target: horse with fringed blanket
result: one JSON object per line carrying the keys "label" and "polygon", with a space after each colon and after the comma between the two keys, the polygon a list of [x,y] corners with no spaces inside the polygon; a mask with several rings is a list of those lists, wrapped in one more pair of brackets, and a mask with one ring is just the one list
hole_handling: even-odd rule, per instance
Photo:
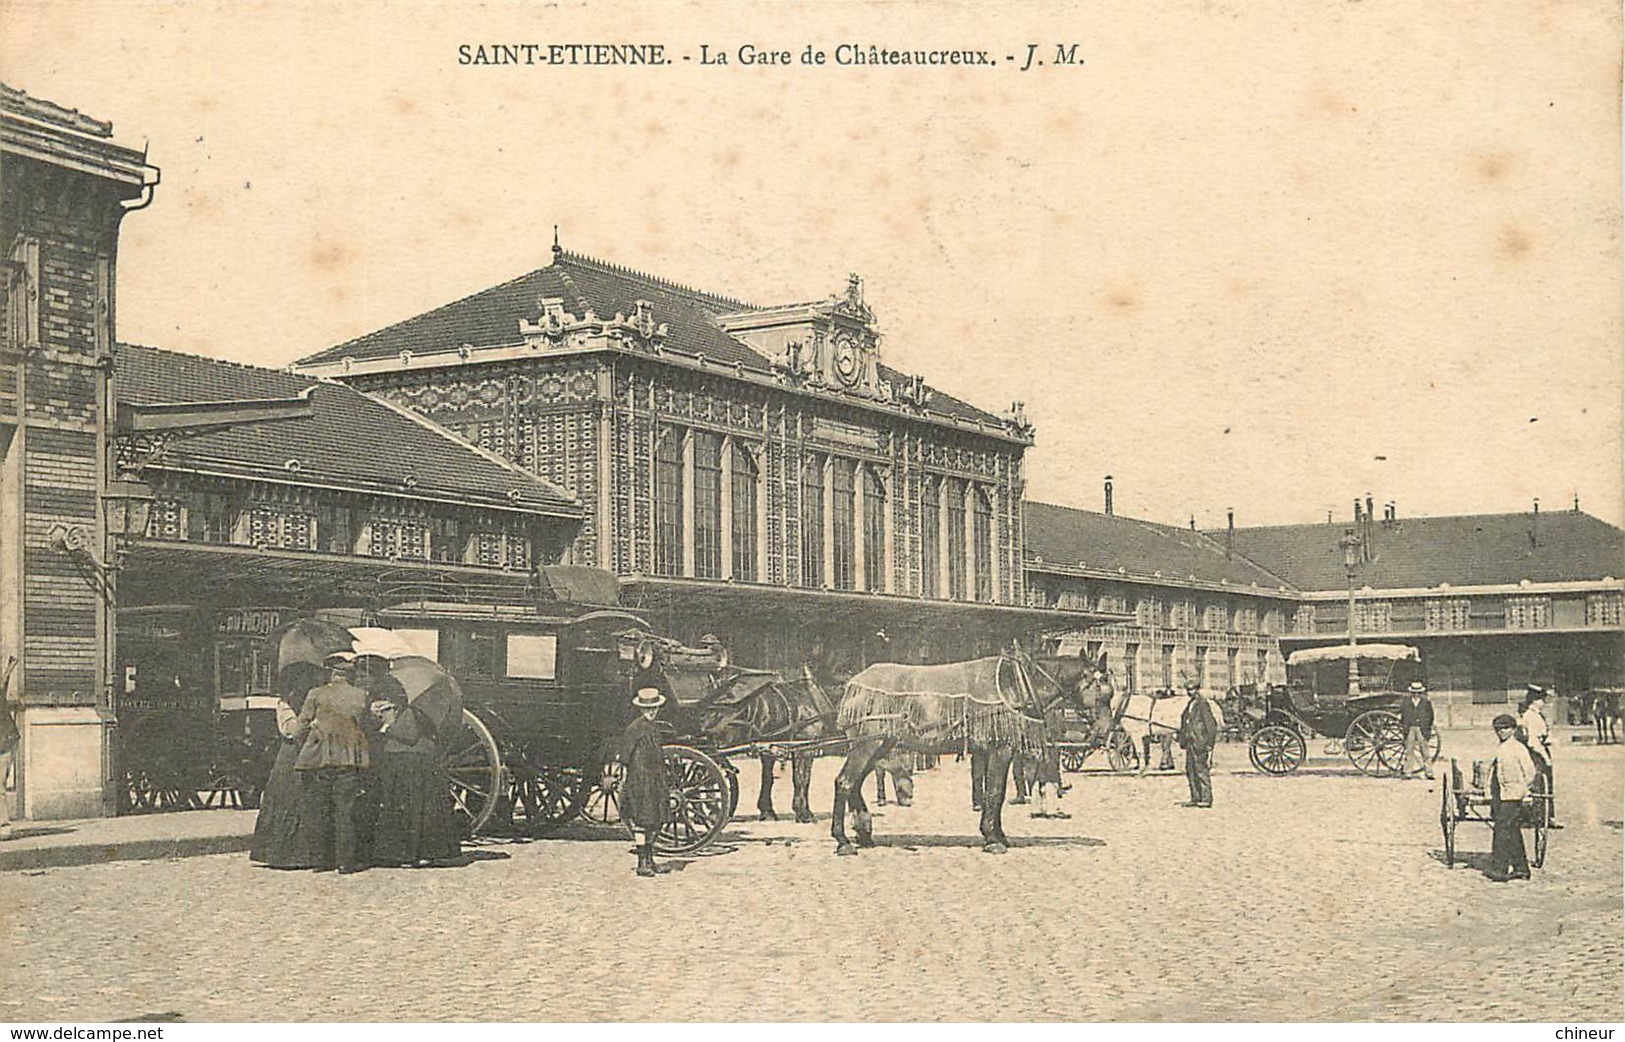
{"label": "horse with fringed blanket", "polygon": [[[1084,701],[1084,690],[1110,684],[1102,664],[1080,672],[1069,682],[1057,681],[1052,673],[1029,669],[1030,659],[1018,651],[980,659],[937,665],[875,664],[855,675],[846,684],[836,722],[849,739],[848,755],[836,779],[832,823],[837,855],[852,855],[858,847],[873,846],[872,819],[860,789],[877,762],[894,748],[930,752],[967,744],[984,793],[980,826],[985,852],[1003,853],[1010,845],[1002,829],[1002,810],[1013,756],[1039,757],[1052,739],[1046,731],[1045,714],[1065,700],[1087,714],[1095,708]],[[847,839],[846,817],[852,813],[857,846]]]}

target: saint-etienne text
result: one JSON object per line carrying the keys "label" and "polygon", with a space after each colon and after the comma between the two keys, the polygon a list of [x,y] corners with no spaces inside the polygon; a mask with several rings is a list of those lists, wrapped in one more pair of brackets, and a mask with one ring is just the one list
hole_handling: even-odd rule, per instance
{"label": "saint-etienne text", "polygon": [[[1002,62],[1023,72],[1047,65],[1059,67],[1084,65],[1079,43],[1060,43],[1049,53],[1048,45],[1026,44],[1024,51],[1001,55],[982,48],[922,48],[873,43],[842,43],[829,50],[808,44],[798,50],[746,44],[736,46],[700,45],[697,54],[683,53],[680,60],[704,67],[769,67],[970,66],[993,67]],[[557,44],[519,43],[460,44],[457,48],[457,65],[468,66],[669,66],[676,60],[667,45],[654,43],[604,43]]]}

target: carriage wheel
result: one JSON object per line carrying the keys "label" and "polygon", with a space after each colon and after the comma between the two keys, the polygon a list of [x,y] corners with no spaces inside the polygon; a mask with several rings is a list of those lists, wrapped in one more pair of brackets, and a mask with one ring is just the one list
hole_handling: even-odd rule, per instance
{"label": "carriage wheel", "polygon": [[[1544,863],[1548,845],[1550,822],[1553,815],[1553,802],[1550,796],[1538,791],[1528,812],[1528,819],[1534,831],[1534,842],[1530,862],[1531,868],[1541,868]],[[1540,788],[1544,789],[1544,778]]]}
{"label": "carriage wheel", "polygon": [[1301,734],[1294,729],[1271,725],[1257,731],[1249,742],[1249,758],[1256,769],[1271,775],[1281,776],[1296,772],[1306,759],[1306,744]]}
{"label": "carriage wheel", "polygon": [[604,764],[586,789],[579,816],[591,824],[602,826],[618,824],[620,820],[620,807],[619,790],[625,771],[624,765],[616,760]]}
{"label": "carriage wheel", "polygon": [[586,796],[586,782],[581,768],[544,765],[522,771],[517,766],[513,769],[514,777],[512,800],[516,810],[522,808],[530,830],[566,823],[577,815]]}
{"label": "carriage wheel", "polygon": [[722,831],[729,819],[728,773],[710,755],[689,746],[668,745],[662,747],[671,784],[671,820],[660,829],[655,838],[655,848],[664,854],[684,854],[700,849],[712,841]]}
{"label": "carriage wheel", "polygon": [[725,777],[728,789],[727,817],[731,819],[736,813],[740,792],[738,773],[729,763],[724,770]]}
{"label": "carriage wheel", "polygon": [[1404,745],[1397,714],[1386,710],[1372,710],[1358,716],[1350,725],[1344,739],[1344,749],[1350,760],[1361,772],[1374,776],[1400,772]]}
{"label": "carriage wheel", "polygon": [[1454,867],[1455,835],[1457,825],[1455,784],[1454,779],[1456,768],[1453,759],[1443,773],[1441,788],[1440,822],[1444,839],[1444,855],[1447,868]]}
{"label": "carriage wheel", "polygon": [[1124,731],[1118,730],[1108,736],[1107,745],[1108,763],[1112,770],[1118,773],[1128,773],[1138,769],[1140,760],[1139,751],[1134,740]]}
{"label": "carriage wheel", "polygon": [[463,729],[452,744],[453,751],[446,758],[444,768],[451,791],[454,809],[467,835],[478,833],[489,821],[503,792],[504,775],[497,743],[484,723],[466,708],[463,712]]}
{"label": "carriage wheel", "polygon": [[1430,763],[1437,762],[1440,758],[1442,754],[1442,743],[1439,731],[1436,727],[1434,731],[1427,741],[1427,750]]}
{"label": "carriage wheel", "polygon": [[1085,753],[1078,749],[1068,748],[1060,750],[1060,766],[1062,770],[1071,773],[1077,773],[1083,771],[1085,760]]}

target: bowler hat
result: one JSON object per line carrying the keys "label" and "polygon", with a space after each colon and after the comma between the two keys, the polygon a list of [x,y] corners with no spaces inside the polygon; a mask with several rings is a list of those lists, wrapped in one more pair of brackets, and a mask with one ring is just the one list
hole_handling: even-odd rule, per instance
{"label": "bowler hat", "polygon": [[1427,689],[1426,685],[1420,681],[1412,681],[1409,685],[1407,690],[1412,693],[1426,693]]}
{"label": "bowler hat", "polygon": [[1518,725],[1517,719],[1512,715],[1503,713],[1496,716],[1493,721],[1492,725],[1494,729],[1498,730],[1504,728],[1515,729]]}
{"label": "bowler hat", "polygon": [[631,704],[637,709],[653,709],[664,705],[667,699],[657,688],[651,687],[640,688]]}

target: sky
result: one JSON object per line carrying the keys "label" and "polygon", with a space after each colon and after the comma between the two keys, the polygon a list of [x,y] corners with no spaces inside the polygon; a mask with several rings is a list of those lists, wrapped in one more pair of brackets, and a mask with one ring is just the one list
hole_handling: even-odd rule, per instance
{"label": "sky", "polygon": [[[275,367],[547,264],[555,224],[567,249],[759,304],[820,299],[861,273],[888,363],[996,413],[1021,399],[1038,432],[1027,468],[1028,497],[1100,510],[1102,476],[1114,475],[1116,512],[1173,524],[1285,524],[1348,518],[1354,496],[1395,502],[1401,516],[1581,507],[1618,525],[1622,519],[1620,14],[1617,3],[1419,3],[1412,0],[1044,4],[887,4],[173,3],[0,0],[0,76],[11,85],[104,119],[163,171],[153,204],[123,223],[117,305],[119,339]],[[460,66],[459,46],[507,43],[661,42],[669,66]],[[993,67],[837,66],[839,46],[987,50]],[[792,52],[789,66],[740,65],[740,46]],[[1056,44],[1076,44],[1078,65],[1055,64]],[[808,45],[827,55],[823,66],[800,64]],[[730,64],[700,65],[701,44]],[[1022,70],[1029,43],[1044,65]]]}

